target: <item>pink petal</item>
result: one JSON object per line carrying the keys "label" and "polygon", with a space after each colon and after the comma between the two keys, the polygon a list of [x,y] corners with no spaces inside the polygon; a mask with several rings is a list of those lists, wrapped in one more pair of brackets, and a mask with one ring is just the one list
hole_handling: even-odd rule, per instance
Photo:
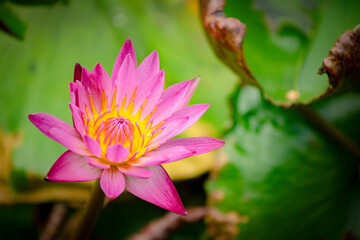
{"label": "pink petal", "polygon": [[197,121],[206,111],[210,106],[210,104],[193,104],[195,105],[190,105],[180,109],[172,114],[170,118],[168,119],[182,117],[187,116],[191,118],[192,118],[193,123]]}
{"label": "pink petal", "polygon": [[124,191],[125,187],[125,179],[123,175],[118,169],[114,168],[109,168],[111,169],[104,169],[100,179],[100,185],[103,191],[108,198],[112,199],[116,198]]}
{"label": "pink petal", "polygon": [[155,150],[149,152],[139,158],[133,160],[128,162],[133,166],[138,166],[140,167],[158,165],[164,163],[170,160],[170,159],[174,161],[178,160],[183,159],[192,155],[193,151],[190,150],[183,146],[175,146],[168,150],[167,148],[163,148],[163,144],[160,147]]}
{"label": "pink petal", "polygon": [[159,101],[158,106],[152,117],[151,116],[150,121],[153,121],[153,125],[156,125],[167,118],[168,117],[176,110],[184,97],[188,89],[191,82],[189,81],[185,81],[173,85],[167,88],[163,93]]}
{"label": "pink petal", "polygon": [[83,114],[81,110],[79,108],[72,104],[69,104],[69,106],[71,110],[73,118],[73,121],[76,129],[80,134],[82,137],[85,133],[85,127],[83,119]]}
{"label": "pink petal", "polygon": [[90,71],[84,67],[82,67],[81,82],[85,90],[88,94],[91,92],[92,92],[93,88],[97,88],[97,87],[94,83],[90,77]]}
{"label": "pink petal", "polygon": [[155,106],[158,102],[160,98],[163,91],[164,83],[165,79],[164,70],[162,70],[156,74],[152,77],[144,81],[138,89],[134,100],[135,104],[134,109],[134,113],[136,113],[143,104],[146,98],[146,104],[143,110],[142,111],[142,118],[145,118],[148,114],[152,112]]}
{"label": "pink petal", "polygon": [[[101,92],[100,87],[96,81],[92,78],[90,76],[90,71],[84,67],[82,67],[81,82],[81,84],[86,95],[89,96],[91,95],[93,101],[91,102],[94,104],[95,108],[97,111],[98,112],[101,107],[100,102],[101,98]],[[90,111],[91,106],[90,97],[89,98],[89,102],[86,104]]]}
{"label": "pink petal", "polygon": [[127,55],[124,60],[124,61],[119,70],[117,78],[115,78],[115,84],[117,88],[116,102],[120,105],[121,105],[125,96],[126,96],[126,106],[130,101],[137,84],[136,73],[136,66],[133,61],[130,55]]}
{"label": "pink petal", "polygon": [[90,74],[90,77],[94,79],[94,80],[98,85],[101,92],[96,100],[96,101],[100,102],[99,104],[101,107],[101,101],[103,101],[104,100],[102,95],[104,94],[104,95],[107,100],[107,107],[110,108],[111,106],[114,93],[114,88],[113,83],[105,70],[101,65],[99,62]]}
{"label": "pink petal", "polygon": [[180,127],[184,125],[189,121],[189,117],[181,117],[177,118],[172,118],[167,120],[164,124],[162,128],[162,131],[153,139],[149,142],[148,147],[150,148],[163,143],[167,140],[173,137],[174,137],[180,133],[179,128]]}
{"label": "pink petal", "polygon": [[157,149],[158,150],[165,150],[165,149],[170,152],[172,148],[175,148],[179,146],[185,147],[193,152],[193,155],[197,155],[212,151],[223,146],[224,146],[225,142],[221,140],[215,138],[209,137],[193,137],[191,138],[179,138],[171,139],[169,140]]}
{"label": "pink petal", "polygon": [[130,55],[134,65],[137,66],[135,50],[134,49],[130,39],[127,39],[124,43],[119,53],[115,62],[111,76],[112,81],[114,82],[116,78],[117,80],[118,78],[118,76],[120,68],[122,65],[124,60],[127,55]]}
{"label": "pink petal", "polygon": [[82,155],[87,156],[91,155],[86,146],[82,140],[82,139],[75,137],[70,137],[70,135],[62,130],[57,128],[53,128],[51,129],[50,130],[50,134],[52,135],[56,138],[55,140],[60,143],[73,152]]}
{"label": "pink petal", "polygon": [[70,85],[70,94],[71,104],[76,105],[74,106],[79,106],[79,97],[77,91],[78,90],[75,90],[73,85],[72,83],[68,84]]}
{"label": "pink petal", "polygon": [[88,93],[85,90],[83,86],[80,81],[75,81],[77,82],[70,82],[70,89],[71,95],[70,93],[71,99],[71,103],[78,107],[84,112],[86,112],[86,106],[90,107],[88,110],[92,115],[90,100]]}
{"label": "pink petal", "polygon": [[163,129],[159,135],[157,136],[150,142],[149,147],[153,146],[157,144],[161,144],[167,140],[175,136],[184,131],[196,122],[204,113],[210,105],[208,104],[197,104],[195,105],[191,105],[181,109],[177,111],[168,118],[165,123]]}
{"label": "pink petal", "polygon": [[90,152],[95,156],[97,157],[101,157],[101,148],[98,142],[96,142],[93,138],[88,135],[85,135],[83,139],[84,139],[85,144]]}
{"label": "pink petal", "polygon": [[112,85],[111,80],[105,69],[102,67],[100,63],[97,63],[97,64],[93,70],[90,74],[90,77],[92,77],[99,87],[101,91],[105,91],[108,97],[113,94],[112,89]]}
{"label": "pink petal", "polygon": [[160,68],[159,67],[159,59],[157,51],[154,51],[146,57],[139,66],[136,71],[137,75],[138,82],[142,85],[142,83],[153,77],[153,75],[154,75],[159,72]]}
{"label": "pink petal", "polygon": [[195,137],[193,138],[179,138],[171,139],[166,142],[156,149],[145,154],[139,158],[134,160],[128,163],[134,166],[149,166],[168,163],[180,160],[188,157],[205,153],[216,149],[223,146],[225,143],[222,141],[214,138],[208,137]]}
{"label": "pink petal", "polygon": [[47,180],[53,181],[66,182],[89,181],[97,179],[101,176],[102,170],[93,167],[88,164],[83,156],[77,154],[70,151],[68,151],[63,154],[60,157],[54,164],[51,168],[46,177]]}
{"label": "pink petal", "polygon": [[51,115],[46,113],[38,113],[34,114],[30,114],[29,119],[37,128],[47,136],[52,139],[60,143],[72,151],[81,155],[90,155],[89,151],[88,151],[86,146],[82,140],[81,135],[77,132],[75,128],[62,120]]}
{"label": "pink petal", "polygon": [[76,63],[74,69],[74,82],[78,80],[79,81],[81,81],[82,67],[79,63]]}
{"label": "pink petal", "polygon": [[176,213],[184,215],[187,213],[175,188],[170,178],[162,166],[153,166],[146,168],[153,171],[153,175],[151,178],[145,179],[128,176],[125,176],[126,182],[126,188],[129,192],[142,199],[163,208]]}
{"label": "pink petal", "polygon": [[184,97],[179,104],[178,109],[185,107],[186,107],[190,100],[201,78],[197,77],[191,80],[190,79],[191,83]]}
{"label": "pink petal", "polygon": [[126,165],[122,166],[119,166],[117,167],[122,173],[127,175],[129,176],[141,178],[149,178],[153,175],[153,171],[148,169],[144,168],[135,167],[130,165]]}
{"label": "pink petal", "polygon": [[[91,98],[92,102],[91,102],[95,108],[96,112],[100,113],[101,111],[101,105],[102,85],[101,81],[103,80],[97,81],[97,79],[93,78],[89,70],[84,67],[82,69],[82,78],[81,83],[86,93],[89,97],[89,100],[91,95]],[[90,111],[91,109],[91,105],[87,104],[87,105]]]}
{"label": "pink petal", "polygon": [[126,160],[129,154],[128,150],[125,148],[120,144],[114,144],[116,145],[112,145],[107,148],[106,157],[109,161],[116,163],[119,163]]}
{"label": "pink petal", "polygon": [[89,163],[88,164],[96,168],[105,169],[109,169],[110,167],[110,165],[105,163],[106,162],[101,161],[99,158],[93,157],[85,156],[85,160]]}

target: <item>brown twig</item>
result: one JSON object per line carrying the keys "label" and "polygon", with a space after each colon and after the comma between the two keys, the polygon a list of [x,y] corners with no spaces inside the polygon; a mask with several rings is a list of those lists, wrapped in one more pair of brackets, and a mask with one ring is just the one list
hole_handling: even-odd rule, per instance
{"label": "brown twig", "polygon": [[162,217],[151,222],[146,226],[136,233],[126,240],[156,240],[165,239],[173,232],[178,229],[185,224],[195,223],[201,220],[205,217],[207,211],[205,207],[196,207],[188,209],[188,215],[184,216],[180,215],[170,212],[166,214]]}
{"label": "brown twig", "polygon": [[63,224],[67,214],[68,210],[65,204],[63,203],[56,203],[51,210],[49,218],[46,224],[44,229],[39,238],[41,240],[48,240],[55,239],[56,236],[59,231],[59,230]]}

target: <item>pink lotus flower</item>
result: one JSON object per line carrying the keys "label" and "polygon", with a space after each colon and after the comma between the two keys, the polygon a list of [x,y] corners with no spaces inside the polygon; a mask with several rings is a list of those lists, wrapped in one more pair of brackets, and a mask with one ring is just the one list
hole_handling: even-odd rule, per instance
{"label": "pink lotus flower", "polygon": [[29,115],[30,121],[48,137],[60,143],[68,149],[53,165],[46,177],[47,180],[66,182],[95,180],[100,178],[100,185],[106,196],[112,199],[117,197],[126,189],[131,193],[144,200],[179,214],[187,213],[171,180],[161,164],[173,162],[191,156],[208,152],[225,145],[222,141],[209,137],[179,138],[171,139],[195,123],[208,108],[209,104],[187,105],[198,83],[199,78],[174,84],[163,91],[164,81],[164,70],[159,70],[159,61],[157,51],[153,52],[137,67],[135,52],[129,38],[122,47],[114,65],[110,78],[99,62],[91,73],[79,64],[75,65],[74,82],[70,83],[71,100],[70,107],[73,118],[73,126],[47,113],[38,113]]}

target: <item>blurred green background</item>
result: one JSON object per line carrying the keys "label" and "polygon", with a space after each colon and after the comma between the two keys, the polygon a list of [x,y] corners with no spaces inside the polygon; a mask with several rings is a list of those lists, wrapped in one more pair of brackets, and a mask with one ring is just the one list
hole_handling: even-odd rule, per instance
{"label": "blurred green background", "polygon": [[156,49],[159,53],[161,68],[165,69],[167,86],[199,76],[201,77],[201,82],[192,101],[198,103],[211,103],[211,107],[201,120],[205,123],[213,124],[210,131],[219,136],[229,113],[226,103],[226,96],[231,90],[237,79],[215,59],[204,38],[197,14],[197,3],[192,1],[74,1],[66,4],[58,3],[52,6],[31,7],[11,6],[28,26],[24,41],[19,41],[8,35],[1,33],[1,61],[3,66],[0,71],[2,89],[6,90],[1,93],[1,108],[6,112],[1,119],[1,127],[8,132],[19,132],[26,144],[22,144],[14,153],[14,162],[15,166],[44,175],[52,164],[55,156],[59,156],[64,150],[56,143],[46,140],[27,119],[28,113],[46,112],[70,122],[69,99],[69,82],[72,81],[74,64],[78,62],[83,66],[92,70],[99,61],[110,74],[119,50],[126,38],[130,38],[134,44],[139,62]]}
{"label": "blurred green background", "polygon": [[[193,103],[210,103],[211,107],[204,115],[184,136],[206,136],[221,137],[230,113],[227,97],[237,81],[237,77],[222,65],[213,54],[205,38],[199,19],[197,1],[170,0],[122,1],[91,1],[82,0],[69,2],[57,1],[50,2],[42,1],[34,1],[41,4],[17,4],[22,1],[6,1],[0,3],[2,8],[11,12],[27,28],[21,40],[0,31],[0,108],[3,113],[0,118],[1,146],[2,189],[0,200],[0,205],[6,204],[0,211],[0,221],[4,222],[0,228],[0,239],[7,239],[9,235],[18,239],[27,236],[18,229],[30,229],[39,222],[33,217],[38,208],[31,205],[17,207],[13,204],[46,204],[53,201],[83,201],[90,185],[55,184],[42,183],[42,179],[55,161],[66,150],[63,146],[48,139],[31,124],[26,115],[37,112],[47,112],[70,123],[71,117],[69,106],[69,84],[72,80],[74,66],[77,62],[91,71],[99,61],[110,74],[118,52],[126,38],[131,38],[139,62],[154,50],[158,50],[161,68],[165,69],[166,86],[200,76],[201,81],[191,101]],[[144,225],[151,219],[165,212],[139,200],[132,199],[121,208],[116,207],[113,225],[129,214],[119,214],[129,207],[125,206],[135,201],[132,208],[138,214],[125,222],[133,222],[134,228],[125,227],[119,236],[127,236]],[[209,170],[213,163],[215,154],[211,153],[200,157],[179,162],[167,167],[173,179],[186,179],[197,176]],[[45,226],[39,225],[30,231],[29,238],[35,238]],[[109,237],[115,237],[120,234],[109,232]],[[143,215],[141,206],[145,206],[147,214]],[[20,214],[16,218],[12,217],[17,210]],[[47,219],[48,209],[43,214]],[[10,227],[17,222],[16,229]],[[125,196],[119,201],[127,201]]]}

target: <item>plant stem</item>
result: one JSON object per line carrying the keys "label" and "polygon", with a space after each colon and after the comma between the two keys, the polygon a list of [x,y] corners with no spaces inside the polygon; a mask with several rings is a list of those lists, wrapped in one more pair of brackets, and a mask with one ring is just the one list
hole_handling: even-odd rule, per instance
{"label": "plant stem", "polygon": [[304,115],[307,120],[314,126],[321,131],[326,135],[332,139],[333,141],[341,146],[351,153],[360,161],[360,148],[349,138],[335,126],[324,119],[320,114],[310,107],[308,106],[300,105],[295,108],[300,111],[300,113]]}
{"label": "plant stem", "polygon": [[92,229],[100,212],[102,209],[104,204],[105,196],[100,186],[99,180],[97,180],[94,184],[91,195],[85,207],[82,212],[77,226],[72,237],[73,240],[88,239],[89,239],[91,235]]}
{"label": "plant stem", "polygon": [[138,240],[140,239],[145,240],[168,239],[170,234],[175,231],[179,229],[182,225],[187,224],[192,224],[203,220],[207,212],[207,208],[202,206],[200,207],[195,207],[188,210],[188,215],[184,216],[171,212],[167,213],[162,217],[158,219],[152,221],[144,227],[138,232],[133,235],[126,240]]}
{"label": "plant stem", "polygon": [[59,232],[66,218],[67,212],[68,214],[68,209],[66,205],[63,203],[56,203],[52,208],[51,212],[50,213],[49,218],[46,224],[44,229],[39,237],[39,240],[47,240],[56,239]]}

